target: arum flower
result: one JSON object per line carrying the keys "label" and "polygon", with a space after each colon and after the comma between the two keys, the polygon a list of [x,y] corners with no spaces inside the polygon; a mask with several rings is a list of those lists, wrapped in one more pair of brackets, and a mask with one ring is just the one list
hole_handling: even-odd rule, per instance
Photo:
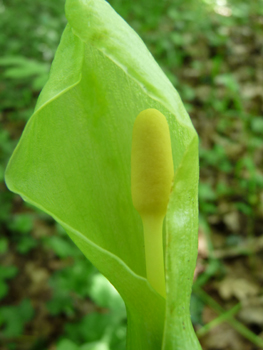
{"label": "arum flower", "polygon": [[[189,309],[191,290],[197,252],[197,196],[198,174],[198,137],[178,94],[155,61],[140,38],[105,0],[67,0],[66,5],[67,26],[62,36],[51,70],[49,79],[40,95],[34,112],[25,129],[6,170],[6,182],[9,189],[21,195],[23,199],[48,213],[64,227],[70,237],[88,258],[112,283],[125,301],[128,319],[127,338],[127,349],[137,350],[170,349],[192,350],[201,349],[191,323]],[[131,158],[133,125],[138,114],[147,109],[157,110],[165,117],[171,141],[172,164],[174,177],[163,227],[164,242],[165,292],[161,293],[147,278],[142,219],[133,204],[131,186]]]}

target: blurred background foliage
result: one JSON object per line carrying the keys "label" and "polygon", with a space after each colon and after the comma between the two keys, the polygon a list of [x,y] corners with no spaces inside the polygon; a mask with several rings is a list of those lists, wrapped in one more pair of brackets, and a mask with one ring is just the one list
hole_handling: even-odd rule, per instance
{"label": "blurred background foliage", "polygon": [[[171,81],[178,90],[200,136],[200,211],[199,252],[191,308],[192,320],[204,349],[250,350],[263,348],[263,234],[263,63],[263,1],[223,0],[135,0],[131,1],[109,0],[110,4],[136,30]],[[114,288],[83,256],[59,226],[47,215],[31,207],[6,189],[4,182],[4,169],[26,123],[33,111],[37,97],[48,77],[49,68],[66,22],[64,14],[64,0],[0,0],[0,238],[0,350],[58,350],[125,349],[126,320],[124,304]]]}

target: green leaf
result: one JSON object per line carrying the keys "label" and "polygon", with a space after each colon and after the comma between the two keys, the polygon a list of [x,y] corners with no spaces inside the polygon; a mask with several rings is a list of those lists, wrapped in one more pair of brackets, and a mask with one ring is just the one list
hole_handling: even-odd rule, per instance
{"label": "green leaf", "polygon": [[1,239],[0,237],[0,254],[3,254],[7,252],[8,248],[8,240],[6,238],[2,237]]}
{"label": "green leaf", "polygon": [[6,281],[0,280],[0,300],[4,298],[8,293],[8,285],[4,282]]}
{"label": "green leaf", "polygon": [[48,237],[45,241],[45,244],[49,247],[55,252],[58,257],[63,258],[65,258],[74,255],[74,251],[71,242],[69,242],[62,237],[56,236],[50,236],[52,237]]}
{"label": "green leaf", "polygon": [[107,343],[103,342],[95,342],[93,343],[85,344],[82,346],[81,346],[79,350],[110,350],[109,345]]}
{"label": "green leaf", "polygon": [[123,302],[123,301],[116,290],[103,275],[99,274],[95,274],[92,279],[91,287],[89,293],[92,299],[95,303],[101,307],[105,307],[114,310],[116,314],[119,314],[119,317],[124,317],[125,313],[125,308]]}
{"label": "green leaf", "polygon": [[[201,349],[192,327],[189,309],[192,284],[197,252],[197,198],[198,176],[198,138],[179,96],[138,36],[121,17],[117,15],[107,2],[102,0],[67,0],[66,5],[66,15],[69,22],[64,32],[51,69],[50,77],[39,98],[36,108],[10,161],[6,173],[6,182],[10,190],[20,194],[25,200],[48,213],[61,224],[75,243],[90,260],[112,283],[125,301],[128,316],[127,349],[180,349]],[[167,299],[162,298],[150,285],[146,278],[142,221],[132,204],[130,187],[131,179],[131,152],[132,130],[135,118],[143,109],[156,108],[165,115],[170,128],[175,176],[166,218],[166,244],[165,251]]]}
{"label": "green leaf", "polygon": [[49,64],[41,62],[35,60],[31,60],[21,56],[5,56],[0,59],[0,66],[6,67],[4,75],[6,78],[15,79],[20,79],[31,78],[36,77],[34,81],[34,86],[36,87],[40,86],[44,86],[39,84],[47,82],[48,74]]}
{"label": "green leaf", "polygon": [[106,313],[101,314],[93,312],[94,313],[90,313],[81,319],[80,322],[74,323],[67,323],[65,327],[65,331],[67,336],[74,341],[92,342],[99,341],[103,336],[107,328],[112,320],[112,314]]}
{"label": "green leaf", "polygon": [[0,308],[0,327],[4,327],[1,331],[2,335],[7,338],[16,337],[22,334],[24,327],[27,322],[31,320],[34,314],[34,310],[31,303],[28,299],[24,299],[19,305],[15,306],[6,306]]}
{"label": "green leaf", "polygon": [[67,339],[63,339],[58,343],[57,348],[57,350],[79,350],[79,347],[71,341]]}
{"label": "green leaf", "polygon": [[9,279],[15,277],[16,273],[17,275],[18,269],[16,266],[1,266],[0,273],[0,279]]}
{"label": "green leaf", "polygon": [[33,226],[33,219],[31,215],[25,214],[20,214],[14,216],[8,225],[8,228],[12,231],[16,231],[21,233],[26,234],[32,230]]}
{"label": "green leaf", "polygon": [[[49,284],[53,290],[52,299],[47,302],[47,306],[49,310],[52,315],[57,315],[63,313],[69,315],[74,315],[74,300],[73,295],[77,294],[81,298],[89,296],[89,290],[91,277],[96,270],[84,257],[82,259],[82,253],[78,251],[79,254],[81,254],[81,258],[76,259],[74,265],[67,267],[52,274]],[[78,249],[74,246],[71,248],[75,248],[76,251]],[[74,250],[72,254],[74,257]]]}

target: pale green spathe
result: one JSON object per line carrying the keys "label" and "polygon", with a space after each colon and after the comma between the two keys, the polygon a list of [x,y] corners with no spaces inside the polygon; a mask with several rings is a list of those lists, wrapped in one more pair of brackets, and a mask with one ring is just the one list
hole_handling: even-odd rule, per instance
{"label": "pale green spathe", "polygon": [[[201,349],[191,326],[189,315],[189,301],[197,250],[197,202],[198,158],[197,135],[178,95],[141,40],[122,18],[118,16],[105,0],[68,0],[66,4],[67,25],[53,63],[49,79],[40,96],[35,110],[9,163],[6,173],[6,182],[10,190],[20,194],[24,199],[49,213],[60,223],[83,252],[117,288],[126,303],[128,318],[128,334],[127,349],[140,350],[178,349],[187,350]],[[166,218],[166,237],[167,301],[155,292],[146,279],[142,224],[139,216],[132,204],[130,187],[131,181],[130,157],[133,123],[139,112],[148,108],[156,108],[166,116],[171,134],[175,180]]]}

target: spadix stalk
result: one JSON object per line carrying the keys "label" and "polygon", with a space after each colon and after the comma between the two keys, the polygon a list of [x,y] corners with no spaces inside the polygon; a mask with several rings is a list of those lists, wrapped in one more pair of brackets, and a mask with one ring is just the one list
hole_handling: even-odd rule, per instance
{"label": "spadix stalk", "polygon": [[156,109],[148,109],[141,112],[136,118],[133,129],[132,142],[131,165],[131,188],[133,204],[135,208],[139,213],[142,219],[144,232],[144,236],[147,278],[152,287],[165,298],[165,281],[163,251],[163,238],[162,234],[163,228],[163,220],[166,214],[174,173],[170,134],[168,124],[164,115]]}

